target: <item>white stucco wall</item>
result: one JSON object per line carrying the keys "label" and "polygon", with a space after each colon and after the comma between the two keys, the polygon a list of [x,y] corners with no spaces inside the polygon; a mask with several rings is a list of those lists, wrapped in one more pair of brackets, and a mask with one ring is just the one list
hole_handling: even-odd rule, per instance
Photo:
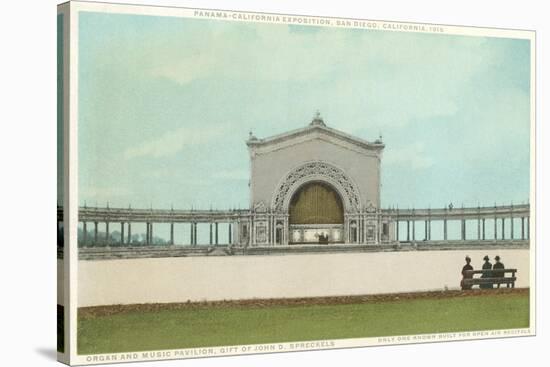
{"label": "white stucco wall", "polygon": [[177,302],[234,299],[306,297],[372,294],[450,289],[458,289],[461,277],[460,273],[466,253],[473,258],[472,266],[477,269],[481,267],[483,256],[487,254],[492,258],[499,254],[507,268],[518,268],[516,287],[527,287],[529,283],[529,250],[481,250],[477,251],[431,251],[319,254],[254,256],[193,257],[79,261],[78,292],[78,303],[79,307],[118,304]]}
{"label": "white stucco wall", "polygon": [[379,207],[379,161],[377,156],[369,156],[359,152],[320,138],[308,140],[273,151],[254,155],[251,164],[251,197],[253,206],[261,201],[270,206],[272,198],[283,178],[293,169],[307,162],[314,161],[323,161],[339,168],[354,181],[361,197],[362,204],[366,205],[369,199],[375,207]]}

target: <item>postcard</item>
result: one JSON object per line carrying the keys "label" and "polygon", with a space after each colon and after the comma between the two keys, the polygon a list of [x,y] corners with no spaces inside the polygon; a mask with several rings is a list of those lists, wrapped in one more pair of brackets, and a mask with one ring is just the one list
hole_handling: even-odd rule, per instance
{"label": "postcard", "polygon": [[534,174],[535,31],[313,16],[70,1],[59,5],[57,19],[58,43],[58,201],[57,205],[58,359],[65,364],[78,365],[296,351],[535,335],[535,189]]}

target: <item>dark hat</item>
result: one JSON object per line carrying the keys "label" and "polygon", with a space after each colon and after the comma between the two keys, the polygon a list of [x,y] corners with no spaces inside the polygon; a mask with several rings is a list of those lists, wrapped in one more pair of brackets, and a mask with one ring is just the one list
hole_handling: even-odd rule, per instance
{"label": "dark hat", "polygon": [[498,256],[495,256],[495,260],[499,261],[500,260],[500,256],[496,255]]}
{"label": "dark hat", "polygon": [[483,260],[488,261],[489,261],[489,257],[487,254],[483,259]]}

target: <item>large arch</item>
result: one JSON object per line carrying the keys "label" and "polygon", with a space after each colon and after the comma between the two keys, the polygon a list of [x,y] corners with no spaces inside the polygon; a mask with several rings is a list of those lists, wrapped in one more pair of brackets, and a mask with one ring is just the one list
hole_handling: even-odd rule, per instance
{"label": "large arch", "polygon": [[359,191],[355,183],[342,170],[331,164],[323,161],[310,161],[295,168],[285,175],[277,187],[272,199],[271,208],[275,213],[286,214],[288,213],[291,199],[299,188],[309,182],[322,182],[328,184],[339,194],[346,213],[354,213],[358,212],[362,206]]}

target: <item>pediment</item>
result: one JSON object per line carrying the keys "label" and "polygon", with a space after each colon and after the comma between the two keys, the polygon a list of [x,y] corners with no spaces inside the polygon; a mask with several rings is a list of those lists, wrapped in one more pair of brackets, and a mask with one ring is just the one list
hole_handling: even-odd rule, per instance
{"label": "pediment", "polygon": [[285,133],[262,139],[252,136],[247,142],[248,147],[257,154],[267,153],[273,151],[286,148],[298,144],[313,140],[317,140],[336,145],[349,149],[365,153],[370,155],[379,153],[384,148],[384,144],[379,140],[372,142],[362,139],[323,125],[310,125],[304,128],[291,131]]}

